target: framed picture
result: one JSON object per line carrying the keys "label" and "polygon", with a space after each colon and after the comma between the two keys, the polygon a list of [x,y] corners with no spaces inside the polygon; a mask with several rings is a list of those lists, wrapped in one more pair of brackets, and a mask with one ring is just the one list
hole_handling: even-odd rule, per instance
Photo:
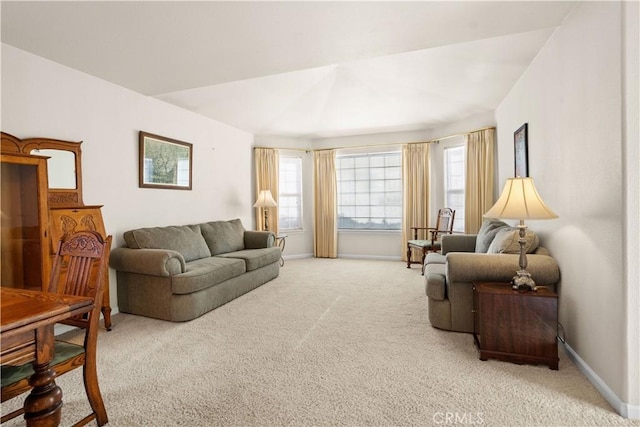
{"label": "framed picture", "polygon": [[192,144],[141,131],[139,131],[139,187],[188,190],[192,190]]}
{"label": "framed picture", "polygon": [[526,122],[514,132],[514,150],[515,172],[515,177],[529,177],[528,164],[528,125]]}

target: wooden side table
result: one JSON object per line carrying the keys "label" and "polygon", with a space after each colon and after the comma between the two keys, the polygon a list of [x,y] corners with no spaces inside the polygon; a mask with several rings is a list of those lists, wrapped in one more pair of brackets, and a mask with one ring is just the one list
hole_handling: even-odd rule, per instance
{"label": "wooden side table", "polygon": [[558,295],[547,288],[539,288],[537,292],[529,291],[525,292],[513,290],[509,283],[489,282],[473,282],[474,298],[474,339],[479,351],[480,360],[491,358],[522,364],[547,364],[553,370],[558,370],[557,336],[558,314]]}

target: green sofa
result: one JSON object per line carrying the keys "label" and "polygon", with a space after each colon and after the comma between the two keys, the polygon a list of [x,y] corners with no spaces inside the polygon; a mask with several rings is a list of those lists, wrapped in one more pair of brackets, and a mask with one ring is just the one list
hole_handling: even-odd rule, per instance
{"label": "green sofa", "polygon": [[240,219],[228,221],[216,221],[192,225],[143,228],[124,232],[125,246],[111,250],[110,266],[117,271],[118,311],[177,322],[192,320],[279,276],[281,250],[276,244],[273,232],[245,230]]}
{"label": "green sofa", "polygon": [[[455,234],[442,236],[442,253],[429,253],[425,260],[425,284],[430,324],[439,329],[469,333],[473,332],[473,294],[472,281],[485,281],[510,282],[519,267],[519,253],[518,230],[501,221],[493,220],[486,220],[477,234]],[[527,260],[528,264],[527,268],[537,285],[544,285],[554,290],[560,279],[560,272],[558,264],[545,248],[539,246],[538,237],[531,231],[527,229],[526,240]]]}

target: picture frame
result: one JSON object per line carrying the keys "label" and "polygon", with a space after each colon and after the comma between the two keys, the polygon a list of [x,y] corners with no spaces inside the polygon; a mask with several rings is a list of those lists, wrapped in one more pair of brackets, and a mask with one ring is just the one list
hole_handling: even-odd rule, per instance
{"label": "picture frame", "polygon": [[528,162],[528,123],[525,123],[514,132],[514,173],[515,177],[529,177]]}
{"label": "picture frame", "polygon": [[139,135],[139,187],[146,188],[192,190],[192,176],[193,146],[189,143],[146,132],[140,130]]}

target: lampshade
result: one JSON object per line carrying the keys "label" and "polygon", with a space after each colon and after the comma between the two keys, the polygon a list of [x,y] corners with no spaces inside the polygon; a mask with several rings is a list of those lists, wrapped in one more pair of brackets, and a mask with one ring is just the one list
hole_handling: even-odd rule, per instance
{"label": "lampshade", "polygon": [[277,206],[277,204],[274,199],[270,191],[271,190],[261,190],[258,196],[257,200],[253,206],[256,207],[273,207]]}
{"label": "lampshade", "polygon": [[499,198],[492,208],[482,216],[489,218],[512,219],[516,220],[537,219],[551,219],[559,217],[544,204],[536,189],[532,178],[524,178],[518,177],[508,179]]}

